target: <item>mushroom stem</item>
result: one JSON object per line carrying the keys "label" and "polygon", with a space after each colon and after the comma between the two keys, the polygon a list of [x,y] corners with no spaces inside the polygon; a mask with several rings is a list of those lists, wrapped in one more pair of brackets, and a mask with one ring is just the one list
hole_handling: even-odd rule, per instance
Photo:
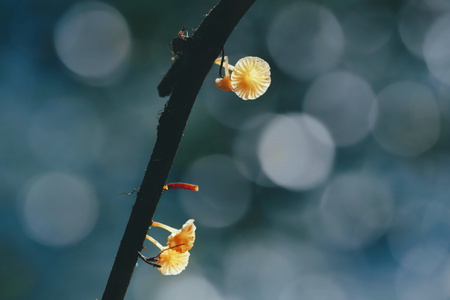
{"label": "mushroom stem", "polygon": [[146,239],[150,240],[153,243],[161,250],[163,250],[164,247],[157,241],[155,239],[148,235],[146,235]]}
{"label": "mushroom stem", "polygon": [[229,76],[230,75],[229,72],[229,68],[228,57],[226,56],[224,60],[225,64],[225,76]]}
{"label": "mushroom stem", "polygon": [[164,229],[172,233],[177,233],[181,230],[176,229],[164,224],[157,222],[152,221],[152,222],[151,226],[155,227],[159,227]]}
{"label": "mushroom stem", "polygon": [[[229,71],[233,71],[234,70],[234,66],[229,64],[228,61],[228,56],[225,56],[224,59],[225,73],[225,77],[230,76]],[[219,65],[219,66],[221,65],[222,57],[220,57],[215,60],[215,64]]]}

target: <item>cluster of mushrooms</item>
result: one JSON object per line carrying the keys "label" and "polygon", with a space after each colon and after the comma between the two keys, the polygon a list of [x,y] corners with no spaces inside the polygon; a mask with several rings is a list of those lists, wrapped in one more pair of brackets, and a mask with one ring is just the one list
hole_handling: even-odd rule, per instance
{"label": "cluster of mushrooms", "polygon": [[182,272],[188,264],[190,255],[189,250],[193,247],[195,240],[195,233],[196,227],[192,218],[185,223],[180,230],[158,222],[152,222],[151,227],[160,227],[170,232],[166,246],[162,246],[157,240],[148,235],[145,237],[157,246],[161,251],[157,256],[148,258],[139,253],[142,259],[147,263],[157,268],[164,275],[176,275]]}
{"label": "cluster of mushrooms", "polygon": [[[155,227],[159,227],[171,232],[168,237],[166,246],[161,245],[157,240],[146,234],[146,238],[154,244],[160,249],[160,253],[153,257],[146,257],[139,252],[138,253],[141,259],[145,262],[157,268],[164,275],[176,275],[182,272],[188,265],[190,255],[189,251],[193,247],[195,240],[195,233],[196,227],[192,218],[183,225],[180,230],[158,222],[152,221],[150,228]],[[198,185],[186,183],[170,183],[163,186],[163,192],[172,189],[181,189],[193,191],[198,191],[199,189]]]}

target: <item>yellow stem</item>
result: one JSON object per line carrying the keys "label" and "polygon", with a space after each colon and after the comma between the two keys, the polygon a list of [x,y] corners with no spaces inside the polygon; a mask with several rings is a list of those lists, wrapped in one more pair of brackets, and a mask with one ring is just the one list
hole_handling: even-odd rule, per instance
{"label": "yellow stem", "polygon": [[228,57],[226,56],[224,60],[225,62],[225,76],[230,76],[229,71],[230,66],[228,61]]}
{"label": "yellow stem", "polygon": [[153,243],[161,250],[163,250],[164,247],[157,241],[155,239],[148,235],[146,235],[146,239],[150,240]]}
{"label": "yellow stem", "polygon": [[171,227],[169,226],[158,222],[152,221],[152,222],[151,226],[155,227],[159,227],[164,229],[172,233],[176,233],[180,231],[179,230]]}
{"label": "yellow stem", "polygon": [[[228,62],[228,58],[226,55],[224,59],[224,64],[223,64],[225,68],[225,76],[229,76],[229,71],[233,71],[234,70],[234,66],[229,64]],[[216,64],[220,66],[221,65],[222,57],[220,57],[215,60],[215,64]]]}

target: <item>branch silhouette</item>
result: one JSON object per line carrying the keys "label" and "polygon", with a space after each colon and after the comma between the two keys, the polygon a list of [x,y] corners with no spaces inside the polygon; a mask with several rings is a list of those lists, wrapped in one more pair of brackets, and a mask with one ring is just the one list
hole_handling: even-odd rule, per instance
{"label": "branch silhouette", "polygon": [[195,32],[192,37],[183,37],[175,38],[172,42],[177,59],[166,74],[158,88],[160,96],[171,95],[160,117],[155,145],[134,205],[103,294],[102,300],[120,300],[124,298],[138,258],[138,252],[142,250],[144,240],[162,193],[190,114],[198,93],[215,60],[219,55],[227,39],[239,21],[256,0],[221,0],[208,14]]}

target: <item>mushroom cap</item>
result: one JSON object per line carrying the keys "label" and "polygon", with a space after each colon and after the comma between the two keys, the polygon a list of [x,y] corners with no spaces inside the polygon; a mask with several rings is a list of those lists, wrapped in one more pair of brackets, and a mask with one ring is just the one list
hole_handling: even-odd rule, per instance
{"label": "mushroom cap", "polygon": [[182,253],[175,250],[176,249],[165,248],[160,254],[158,259],[157,264],[161,266],[158,270],[164,275],[176,275],[182,272],[186,267],[188,265],[190,253],[187,251]]}
{"label": "mushroom cap", "polygon": [[231,77],[229,76],[225,76],[227,77],[219,78],[215,79],[215,86],[220,89],[222,90],[229,91],[233,91],[233,88],[231,84]]}
{"label": "mushroom cap", "polygon": [[244,57],[237,62],[231,75],[231,85],[236,95],[244,100],[253,100],[264,94],[270,85],[271,81],[270,72],[270,67],[268,63],[262,59],[257,57]]}
{"label": "mushroom cap", "polygon": [[195,233],[196,227],[194,224],[194,220],[190,218],[183,226],[179,231],[171,234],[168,238],[167,247],[174,247],[173,250],[180,252],[185,252],[189,250],[193,247],[195,240]]}

